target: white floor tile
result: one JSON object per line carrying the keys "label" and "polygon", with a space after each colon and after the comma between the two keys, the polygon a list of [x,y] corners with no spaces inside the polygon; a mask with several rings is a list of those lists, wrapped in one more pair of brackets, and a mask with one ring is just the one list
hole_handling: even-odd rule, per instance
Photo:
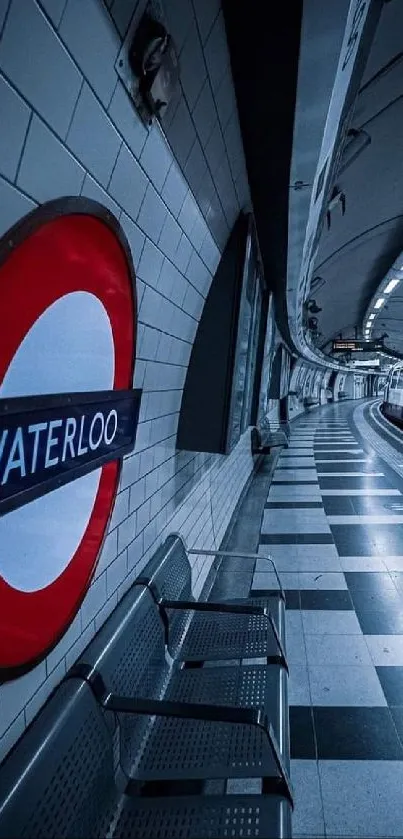
{"label": "white floor tile", "polygon": [[392,513],[389,515],[353,515],[349,516],[335,515],[331,515],[327,516],[329,524],[340,525],[351,525],[380,524],[397,525],[403,523],[403,515],[396,515]]}
{"label": "white floor tile", "polygon": [[[278,572],[315,572],[315,574],[323,572],[341,572],[348,569],[342,568],[340,561],[337,555],[321,555],[318,550],[319,545],[313,545],[311,554],[300,556],[292,550],[295,546],[292,545],[287,555],[278,557],[274,559],[276,566]],[[258,559],[256,570],[264,572],[270,570],[262,563],[260,564]],[[259,550],[265,547],[271,550],[275,546],[260,546]],[[381,570],[385,571],[384,565]],[[280,546],[288,548],[288,546]]]}
{"label": "white floor tile", "polygon": [[322,635],[307,634],[305,640],[308,664],[313,665],[372,665],[372,661],[363,635]]}
{"label": "white floor tile", "polygon": [[324,706],[346,706],[365,707],[386,706],[387,704],[374,666],[368,665],[327,665],[323,666],[309,665],[308,669],[312,701],[313,705]]}
{"label": "white floor tile", "polygon": [[304,630],[304,634],[348,634],[362,634],[360,625],[354,610],[301,610]]}
{"label": "white floor tile", "polygon": [[318,477],[341,477],[346,478],[359,477],[384,477],[384,473],[380,472],[359,472],[361,471],[353,472],[333,472],[319,471],[318,469]]}
{"label": "white floor tile", "polygon": [[306,706],[310,706],[311,702],[310,690],[309,685],[308,670],[306,666],[297,664],[294,663],[290,668],[290,672],[288,684],[288,699],[289,705]]}
{"label": "white floor tile", "polygon": [[403,635],[364,635],[373,662],[375,666],[403,666]]}
{"label": "white floor tile", "polygon": [[287,470],[276,468],[274,475],[274,481],[285,481],[296,482],[317,481],[317,474],[316,469],[294,469]]}
{"label": "white floor tile", "polygon": [[323,572],[318,570],[313,572],[299,572],[299,586],[301,590],[346,590],[348,587],[343,573]]}
{"label": "white floor tile", "polygon": [[376,489],[365,488],[361,489],[331,489],[327,490],[323,489],[321,491],[321,496],[341,496],[345,495],[352,496],[400,496],[401,494],[399,490],[395,489]]}
{"label": "white floor tile", "polygon": [[[403,784],[403,761],[368,761],[362,760],[333,761],[319,761],[319,770],[322,792],[325,822],[327,836],[332,837],[397,837],[403,837],[403,810],[401,803]],[[318,800],[313,792],[314,800]]]}
{"label": "white floor tile", "polygon": [[290,672],[293,665],[307,666],[306,651],[305,646],[304,637],[299,631],[291,631],[287,633],[286,643],[287,659],[290,666]]}
{"label": "white floor tile", "polygon": [[[376,556],[364,557],[351,557],[340,557],[340,563],[343,571],[352,572],[374,572],[378,571],[385,572],[387,569],[386,565],[381,557]],[[403,563],[403,556],[402,561]]]}
{"label": "white floor tile", "polygon": [[[271,590],[279,588],[274,572],[255,572],[252,583],[252,592],[256,590]],[[284,573],[279,573],[281,582],[284,589],[299,589],[299,574],[294,572],[286,572]]]}
{"label": "white floor tile", "polygon": [[[296,571],[285,572],[279,571],[279,575],[282,585],[285,590],[346,590],[347,586],[345,578],[343,573],[314,571],[308,572],[294,572]],[[262,571],[256,571],[253,577],[252,590],[270,590],[278,588],[278,586],[274,572]]]}
{"label": "white floor tile", "polygon": [[288,486],[272,484],[268,497],[268,501],[297,501],[321,501],[322,496],[320,491],[319,484],[303,486],[293,485],[288,485]]}
{"label": "white floor tile", "polygon": [[303,634],[303,629],[302,618],[301,613],[299,609],[293,609],[289,610],[286,610],[285,618],[286,638],[287,638],[288,633],[295,632]]}
{"label": "white floor tile", "polygon": [[383,556],[382,558],[385,565],[388,571],[403,571],[403,556]]}
{"label": "white floor tile", "polygon": [[291,779],[294,787],[295,799],[295,807],[292,819],[292,830],[294,839],[298,835],[311,837],[318,836],[324,836],[324,819],[321,796],[318,767],[317,762],[313,760],[291,760]]}
{"label": "white floor tile", "polygon": [[261,532],[264,534],[276,534],[287,533],[291,534],[324,533],[330,533],[330,528],[324,511],[319,509],[265,509],[263,519]]}
{"label": "white floor tile", "polygon": [[288,456],[284,457],[280,457],[277,464],[277,468],[289,468],[308,467],[315,468],[315,460],[313,456],[297,456],[293,457]]}

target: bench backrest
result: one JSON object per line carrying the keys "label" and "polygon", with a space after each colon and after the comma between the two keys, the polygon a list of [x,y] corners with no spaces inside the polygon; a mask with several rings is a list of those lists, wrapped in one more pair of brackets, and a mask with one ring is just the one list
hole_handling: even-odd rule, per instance
{"label": "bench backrest", "polygon": [[[148,586],[156,599],[180,601],[193,600],[192,593],[192,573],[185,546],[180,536],[173,534],[168,537],[153,556],[142,572],[137,582]],[[183,611],[170,610],[169,619],[169,648],[173,657],[180,645],[187,630],[191,614]]]}
{"label": "bench backrest", "polygon": [[[169,674],[169,668],[165,654],[165,632],[158,608],[149,591],[141,586],[134,586],[125,596],[82,655],[78,664],[84,663],[96,669],[102,676],[107,689],[122,696],[144,698],[160,698]],[[138,758],[150,720],[147,716],[120,714],[120,761],[128,772]]]}
{"label": "bench backrest", "polygon": [[47,839],[57,837],[69,839],[104,836],[116,805],[117,797],[113,768],[112,729],[115,723],[112,713],[107,718],[98,706],[88,686],[79,680],[70,678],[61,685],[0,767],[0,839],[19,837]]}
{"label": "bench backrest", "polygon": [[174,534],[169,536],[157,550],[142,572],[137,582],[147,585],[156,592],[157,596],[163,599],[174,600],[188,600],[192,598],[192,589],[191,568],[183,541],[178,535]]}

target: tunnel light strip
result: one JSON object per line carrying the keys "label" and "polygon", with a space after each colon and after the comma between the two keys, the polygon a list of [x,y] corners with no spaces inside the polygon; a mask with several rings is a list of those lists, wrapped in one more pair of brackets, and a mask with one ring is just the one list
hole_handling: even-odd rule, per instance
{"label": "tunnel light strip", "polygon": [[380,309],[384,303],[385,302],[385,298],[383,297],[379,297],[374,306],[375,309]]}

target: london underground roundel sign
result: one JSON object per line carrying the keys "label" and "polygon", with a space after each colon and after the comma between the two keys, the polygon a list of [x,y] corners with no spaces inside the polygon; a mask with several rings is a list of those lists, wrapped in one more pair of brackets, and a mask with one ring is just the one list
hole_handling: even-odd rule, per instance
{"label": "london underground roundel sign", "polygon": [[88,588],[105,535],[117,488],[121,457],[134,447],[141,392],[132,389],[136,326],[135,284],[129,249],[116,219],[98,204],[80,199],[68,199],[45,205],[10,231],[0,243],[0,679],[12,677],[34,665],[57,643],[73,619]]}

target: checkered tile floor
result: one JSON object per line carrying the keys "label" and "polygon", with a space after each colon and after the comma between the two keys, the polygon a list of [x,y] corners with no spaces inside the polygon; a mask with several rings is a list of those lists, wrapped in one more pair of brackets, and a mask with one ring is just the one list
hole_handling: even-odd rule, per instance
{"label": "checkered tile floor", "polygon": [[[287,597],[287,645],[290,668],[290,712],[292,772],[296,795],[293,831],[295,837],[403,837],[403,810],[401,803],[403,784],[403,516],[399,501],[403,502],[403,480],[369,444],[362,421],[358,429],[353,420],[354,404],[325,406],[293,423],[289,448],[281,453],[268,494],[261,527],[259,554],[274,557]],[[263,594],[277,586],[263,559],[256,568],[251,589],[253,594]]]}

